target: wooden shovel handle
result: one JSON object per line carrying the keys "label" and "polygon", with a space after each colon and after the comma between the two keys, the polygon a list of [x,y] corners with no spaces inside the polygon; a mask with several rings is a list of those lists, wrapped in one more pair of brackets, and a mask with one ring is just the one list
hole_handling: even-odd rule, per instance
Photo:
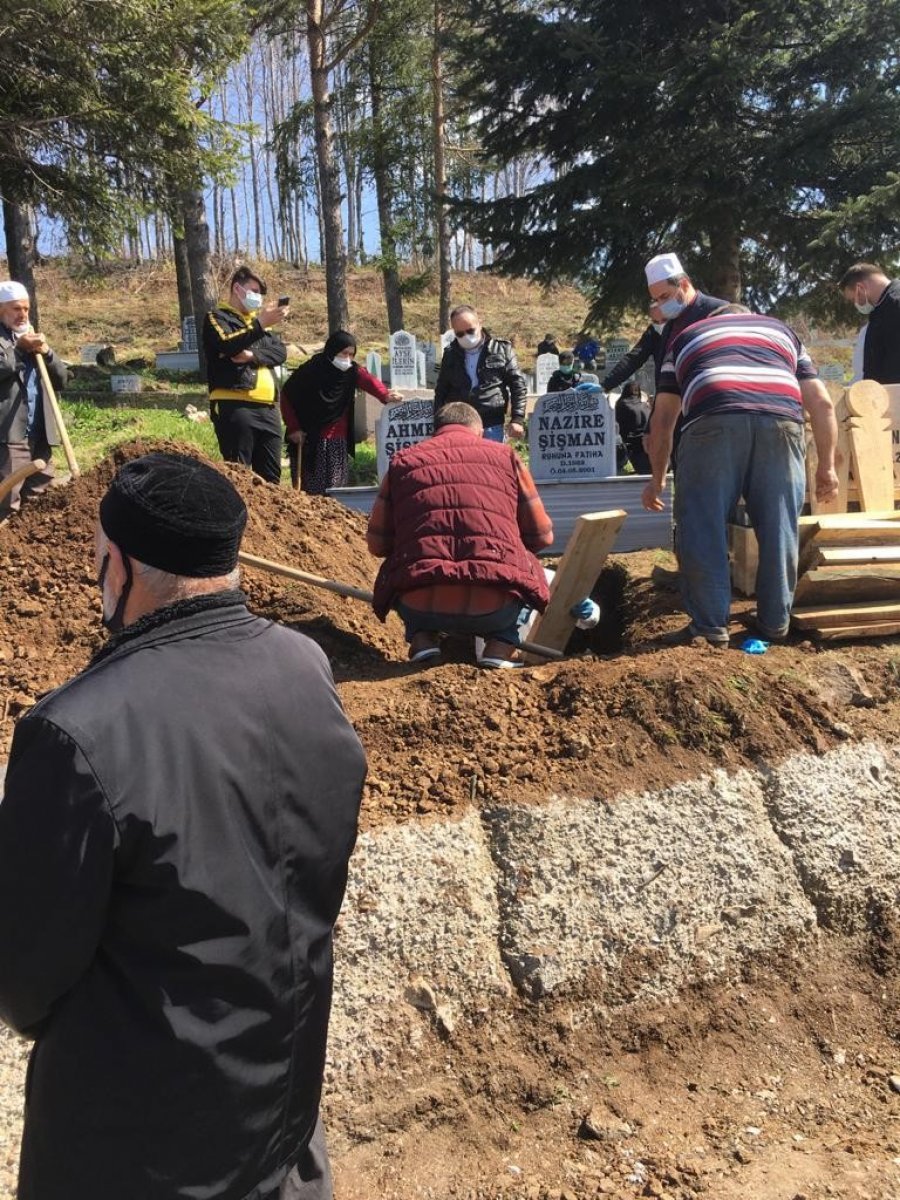
{"label": "wooden shovel handle", "polygon": [[0,502],[18,485],[32,475],[44,471],[47,465],[46,461],[42,459],[34,459],[12,473],[0,482]]}
{"label": "wooden shovel handle", "polygon": [[49,404],[56,424],[72,478],[77,479],[81,474],[67,430],[56,394],[49,376],[44,358],[41,353],[35,353],[35,358],[40,375],[44,394]]}

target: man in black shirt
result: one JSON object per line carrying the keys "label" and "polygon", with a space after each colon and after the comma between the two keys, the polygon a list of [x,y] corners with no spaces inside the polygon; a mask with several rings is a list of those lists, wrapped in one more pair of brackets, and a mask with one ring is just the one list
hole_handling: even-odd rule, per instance
{"label": "man in black shirt", "polygon": [[854,306],[861,315],[868,316],[863,349],[863,377],[885,384],[900,383],[900,280],[890,280],[880,267],[866,263],[858,263],[849,268],[840,281],[839,286],[845,299]]}

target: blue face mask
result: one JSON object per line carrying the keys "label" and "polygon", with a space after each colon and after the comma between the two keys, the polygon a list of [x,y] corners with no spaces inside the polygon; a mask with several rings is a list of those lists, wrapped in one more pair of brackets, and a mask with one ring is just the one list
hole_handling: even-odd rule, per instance
{"label": "blue face mask", "polygon": [[662,316],[668,321],[672,320],[678,316],[686,306],[685,302],[678,296],[677,296],[658,302],[657,306]]}

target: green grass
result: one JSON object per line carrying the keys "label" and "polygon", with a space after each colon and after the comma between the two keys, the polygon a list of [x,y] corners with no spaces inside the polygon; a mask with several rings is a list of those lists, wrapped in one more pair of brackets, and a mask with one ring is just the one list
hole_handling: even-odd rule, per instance
{"label": "green grass", "polygon": [[[115,446],[138,438],[181,442],[198,446],[212,461],[222,461],[211,422],[194,422],[171,410],[119,407],[99,407],[89,402],[64,400],[62,407],[69,435],[82,470],[88,470],[110,453]],[[377,482],[375,445],[371,441],[357,445],[355,459],[351,459],[350,470],[351,484],[355,486],[372,486]],[[286,467],[283,471],[283,481],[289,480]]]}

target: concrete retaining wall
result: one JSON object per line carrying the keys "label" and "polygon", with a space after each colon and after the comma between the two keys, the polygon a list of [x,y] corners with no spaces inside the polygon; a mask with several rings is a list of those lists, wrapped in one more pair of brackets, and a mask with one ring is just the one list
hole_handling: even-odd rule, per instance
{"label": "concrete retaining wall", "polygon": [[594,1006],[609,1009],[640,1000],[665,1001],[698,979],[726,978],[755,956],[813,951],[819,926],[853,935],[900,908],[900,757],[895,749],[861,743],[820,756],[794,756],[776,768],[715,774],[664,791],[597,800],[556,797],[544,805],[499,807],[454,823],[435,821],[363,834],[351,866],[351,885],[337,937],[337,972],[330,1052],[332,1078],[404,1059],[429,1030],[441,1037],[491,1005],[513,985],[534,1001],[591,974]]}

